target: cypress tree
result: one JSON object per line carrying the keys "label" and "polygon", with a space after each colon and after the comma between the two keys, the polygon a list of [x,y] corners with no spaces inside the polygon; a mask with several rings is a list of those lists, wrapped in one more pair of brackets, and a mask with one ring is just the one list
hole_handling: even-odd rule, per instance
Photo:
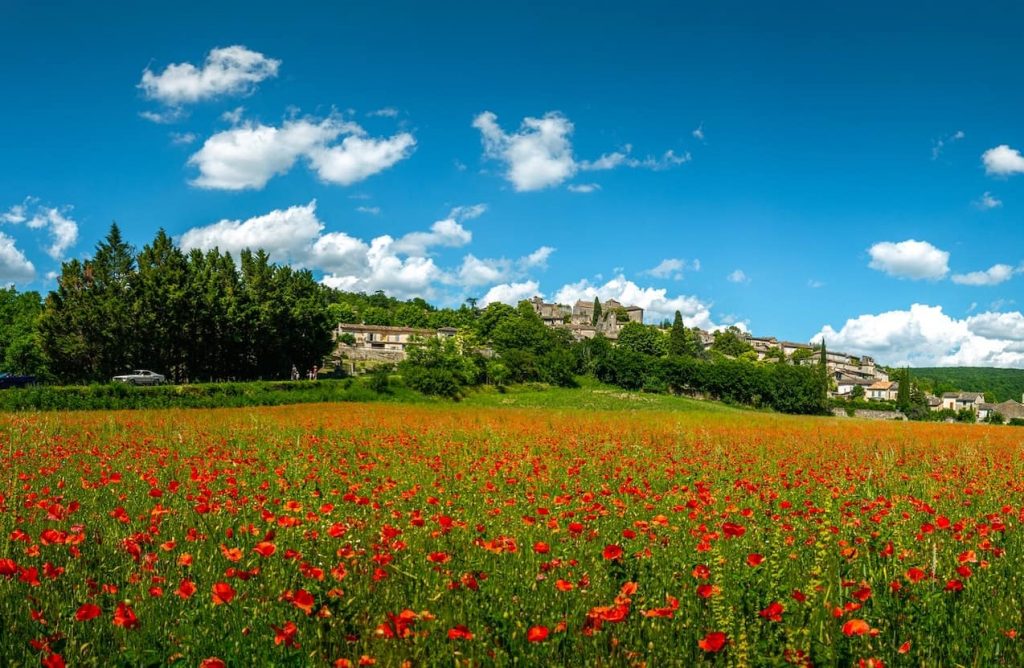
{"label": "cypress tree", "polygon": [[599,321],[602,311],[602,307],[598,297],[595,296],[593,307],[592,320],[592,326],[596,326]]}

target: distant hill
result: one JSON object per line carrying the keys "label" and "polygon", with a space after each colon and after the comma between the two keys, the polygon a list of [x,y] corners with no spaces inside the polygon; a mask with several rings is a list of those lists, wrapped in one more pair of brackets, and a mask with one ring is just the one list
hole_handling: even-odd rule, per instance
{"label": "distant hill", "polygon": [[1024,390],[1024,369],[1011,369],[976,367],[948,367],[944,368],[919,368],[911,369],[911,374],[922,386],[936,394],[948,391],[972,391],[989,392],[997,403],[1010,399],[1021,401]]}

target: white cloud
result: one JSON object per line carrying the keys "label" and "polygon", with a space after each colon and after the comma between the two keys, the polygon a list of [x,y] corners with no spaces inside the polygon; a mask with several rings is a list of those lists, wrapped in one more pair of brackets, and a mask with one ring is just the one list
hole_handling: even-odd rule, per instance
{"label": "white cloud", "polygon": [[548,246],[542,246],[521,260],[523,266],[528,269],[535,268],[545,268],[550,255],[555,252],[555,248]]}
{"label": "white cloud", "polygon": [[380,207],[374,206],[360,206],[355,208],[357,212],[358,212],[376,216],[381,213]]}
{"label": "white cloud", "polygon": [[389,168],[410,155],[416,144],[415,138],[409,132],[402,132],[387,138],[373,138],[356,135],[351,135],[342,140],[340,145],[314,147],[308,154],[312,165],[317,171],[319,177],[325,182],[342,185],[350,185]]}
{"label": "white cloud", "polygon": [[703,130],[703,122],[701,122],[697,128],[692,131],[692,136],[699,141],[703,141],[705,138],[705,134]]}
{"label": "white cloud", "polygon": [[507,166],[506,178],[512,183],[517,191],[533,191],[557,185],[576,174],[577,166],[573,157],[570,137],[573,131],[573,125],[567,118],[556,112],[549,112],[541,118],[528,117],[524,119],[518,132],[508,135],[497,125],[497,117],[493,112],[487,111],[477,115],[472,125],[480,131],[486,156],[504,162]]}
{"label": "white cloud", "polygon": [[825,283],[819,280],[813,279],[809,279],[807,283],[808,287],[815,289],[819,288],[824,287]]}
{"label": "white cloud", "polygon": [[[28,196],[22,204],[13,206],[0,216],[0,222],[15,224],[25,224],[31,230],[46,230],[50,238],[50,245],[45,248],[46,253],[53,259],[59,261],[65,260],[66,252],[78,241],[78,224],[70,216],[71,207],[67,206],[59,208],[41,205],[38,198]],[[9,257],[15,257],[8,253]]]}
{"label": "white cloud", "polygon": [[944,277],[948,272],[949,253],[941,250],[927,242],[912,239],[896,243],[892,242],[882,242],[874,244],[868,251],[872,258],[869,267],[893,276],[902,278],[935,280]]}
{"label": "white cloud", "polygon": [[734,283],[747,283],[751,280],[745,273],[742,269],[736,269],[727,276],[727,281]]}
{"label": "white cloud", "polygon": [[670,277],[677,281],[683,279],[683,271],[686,267],[686,261],[676,258],[669,258],[663,260],[656,266],[641,273],[652,277],[665,279]]}
{"label": "white cloud", "polygon": [[1024,316],[1019,312],[1008,312],[1002,313],[988,312],[971,317],[966,320],[969,329],[973,333],[986,338],[995,339],[1002,339],[1016,341],[1024,341]]}
{"label": "white cloud", "polygon": [[398,110],[392,107],[386,107],[369,112],[367,115],[373,117],[381,117],[394,118],[398,116],[399,114]]}
{"label": "white cloud", "polygon": [[474,287],[505,282],[522,278],[531,270],[545,268],[548,259],[555,249],[547,246],[542,246],[528,255],[514,260],[503,258],[492,259],[488,258],[481,259],[471,254],[466,254],[457,275],[457,283],[467,287]]}
{"label": "white cloud", "polygon": [[449,270],[439,266],[433,256],[438,249],[463,247],[472,241],[472,233],[463,226],[464,222],[481,214],[486,208],[482,205],[455,207],[446,218],[436,221],[426,231],[414,231],[398,237],[379,235],[368,242],[340,231],[326,231],[326,226],[317,215],[316,201],[308,204],[277,210],[245,220],[225,220],[186,231],[178,240],[184,249],[196,248],[207,250],[214,247],[236,254],[244,249],[264,248],[274,260],[322,272],[322,282],[339,289],[370,292],[382,290],[398,298],[434,297],[441,286],[476,287],[524,279],[527,271],[542,267],[553,250],[544,246],[517,260],[480,259],[468,253],[461,266]]}
{"label": "white cloud", "polygon": [[856,354],[872,355],[882,363],[897,366],[981,366],[1024,367],[1024,350],[1017,345],[1024,330],[1024,317],[1019,313],[983,313],[963,319],[955,319],[945,314],[940,306],[913,304],[910,309],[863,315],[848,320],[838,331],[827,325],[810,340],[824,338],[830,348]]}
{"label": "white cloud", "polygon": [[932,160],[938,159],[946,145],[961,140],[965,137],[965,133],[961,130],[959,130],[946,137],[938,139],[933,141],[932,152]]}
{"label": "white cloud", "polygon": [[228,94],[241,94],[251,91],[256,84],[276,76],[281,62],[240,45],[211,49],[202,67],[197,67],[188,62],[168,65],[159,75],[148,68],[144,71],[139,86],[147,97],[173,107]]}
{"label": "white cloud", "polygon": [[479,217],[485,213],[487,209],[486,204],[479,203],[472,205],[454,207],[448,217],[463,221],[471,220]]}
{"label": "white cloud", "polygon": [[568,191],[579,194],[589,194],[597,191],[601,189],[600,185],[596,183],[586,183],[582,184],[571,184],[566,187]]}
{"label": "white cloud", "polygon": [[35,277],[35,268],[33,264],[16,245],[15,240],[7,234],[0,232],[0,280],[12,282],[29,282]]}
{"label": "white cloud", "polygon": [[244,249],[264,249],[278,262],[295,263],[300,264],[306,261],[311,243],[316,239],[324,228],[316,213],[316,200],[304,206],[293,206],[283,210],[277,210],[245,220],[223,220],[207,226],[189,229],[180,238],[180,246],[186,250],[194,248],[205,250],[216,248],[236,255]]}
{"label": "white cloud", "polygon": [[[502,162],[506,167],[505,178],[512,183],[516,191],[533,191],[560,185],[581,171],[600,171],[613,169],[621,166],[662,170],[687,162],[691,159],[690,153],[678,155],[672,150],[665,151],[660,157],[648,156],[644,158],[631,157],[632,146],[628,144],[622,150],[604,154],[595,160],[578,160],[574,157],[571,139],[574,129],[573,123],[559,112],[548,112],[542,118],[525,117],[516,133],[507,133],[498,125],[496,113],[485,111],[475,118],[472,125],[480,131],[486,157]],[[578,193],[589,193],[599,188],[596,184],[576,184],[568,186],[570,191]]]}
{"label": "white cloud", "polygon": [[245,106],[238,106],[232,110],[221,113],[221,119],[233,125],[237,125],[241,120],[245,110]]}
{"label": "white cloud", "polygon": [[554,295],[555,302],[571,305],[579,300],[592,301],[596,296],[603,300],[614,299],[626,305],[635,305],[645,309],[645,317],[648,321],[657,322],[667,318],[671,319],[677,309],[681,313],[687,326],[696,326],[709,330],[720,329],[722,325],[714,322],[711,315],[711,305],[694,296],[669,296],[666,288],[642,287],[620,274],[601,285],[593,285],[586,279],[562,286]]}
{"label": "white cloud", "polygon": [[982,161],[986,169],[986,173],[990,175],[1007,176],[1024,172],[1024,158],[1020,151],[1003,144],[985,151],[982,156]]}
{"label": "white cloud", "polygon": [[1002,206],[1003,202],[992,195],[987,190],[975,204],[977,208],[984,210],[996,208]]}
{"label": "white cloud", "polygon": [[964,274],[954,274],[950,279],[955,283],[963,285],[976,286],[989,286],[1001,284],[1009,279],[1020,270],[1010,265],[1002,264],[997,264],[984,271],[977,271]]}
{"label": "white cloud", "polygon": [[540,296],[539,289],[539,284],[535,281],[530,280],[522,282],[496,285],[489,289],[485,295],[481,300],[481,306],[485,306],[490,303],[499,302],[511,305],[517,305],[520,301],[531,298],[534,296]]}
{"label": "white cloud", "polygon": [[600,171],[613,169],[625,163],[628,159],[627,154],[631,150],[631,146],[627,145],[626,152],[616,152],[604,154],[594,161],[583,161],[579,163],[579,168],[588,171]]}
{"label": "white cloud", "polygon": [[[319,121],[311,119],[291,119],[276,127],[253,123],[245,123],[213,135],[205,141],[201,149],[190,157],[189,164],[199,168],[199,176],[191,182],[198,187],[224,190],[261,189],[272,176],[287,173],[300,157],[305,157],[323,182],[350,185],[388,168],[410,155],[416,141],[410,133],[402,132],[388,138],[367,137],[364,130],[357,124],[330,117]],[[341,135],[346,135],[340,144],[333,144]]]}
{"label": "white cloud", "polygon": [[0,222],[19,224],[27,220],[27,213],[28,207],[32,201],[32,198],[28,198],[25,203],[11,206],[8,210],[0,215]]}

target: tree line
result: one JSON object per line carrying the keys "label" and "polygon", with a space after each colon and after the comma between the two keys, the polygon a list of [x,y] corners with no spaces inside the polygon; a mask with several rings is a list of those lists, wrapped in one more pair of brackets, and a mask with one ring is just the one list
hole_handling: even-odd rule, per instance
{"label": "tree line", "polygon": [[147,368],[163,373],[175,381],[288,378],[293,365],[302,370],[319,363],[331,349],[330,290],[315,281],[311,272],[271,263],[265,251],[243,251],[237,260],[218,250],[183,252],[162,229],[138,252],[124,240],[116,223],[88,259],[63,262],[56,288],[43,299],[35,292],[17,294],[12,288],[0,295],[0,310],[17,316],[5,324],[10,331],[1,333],[5,371],[35,375],[42,380],[67,383],[102,382],[134,368]]}

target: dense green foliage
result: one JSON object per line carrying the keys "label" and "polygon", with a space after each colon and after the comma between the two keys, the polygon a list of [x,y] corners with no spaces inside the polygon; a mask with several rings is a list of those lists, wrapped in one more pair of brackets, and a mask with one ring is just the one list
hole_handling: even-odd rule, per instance
{"label": "dense green foliage", "polygon": [[0,289],[0,363],[3,371],[17,375],[31,375],[45,380],[49,375],[37,330],[38,322],[42,309],[42,301],[40,295],[35,292],[18,293],[13,287]]}
{"label": "dense green foliage", "polygon": [[266,381],[210,383],[173,386],[139,387],[117,384],[66,386],[41,386],[0,392],[0,411],[24,411],[111,410],[153,408],[201,408],[263,406],[308,403],[375,401],[422,402],[423,396],[385,377],[385,383],[375,374],[364,378],[310,381]]}
{"label": "dense green foliage", "polygon": [[65,382],[101,382],[133,368],[150,368],[174,380],[288,378],[292,364],[303,370],[319,363],[332,347],[328,305],[329,290],[315,281],[311,273],[273,264],[265,252],[241,252],[238,266],[230,255],[214,249],[204,254],[196,249],[185,255],[162,230],[137,254],[122,238],[115,224],[90,259],[64,262],[56,290],[47,297],[39,319],[38,338],[50,374]]}
{"label": "dense green foliage", "polygon": [[962,391],[970,391],[985,392],[987,398],[999,402],[1010,399],[1021,401],[1024,390],[1024,370],[977,367],[951,367],[947,368],[920,368],[912,369],[913,375],[922,388],[940,396],[943,392]]}

